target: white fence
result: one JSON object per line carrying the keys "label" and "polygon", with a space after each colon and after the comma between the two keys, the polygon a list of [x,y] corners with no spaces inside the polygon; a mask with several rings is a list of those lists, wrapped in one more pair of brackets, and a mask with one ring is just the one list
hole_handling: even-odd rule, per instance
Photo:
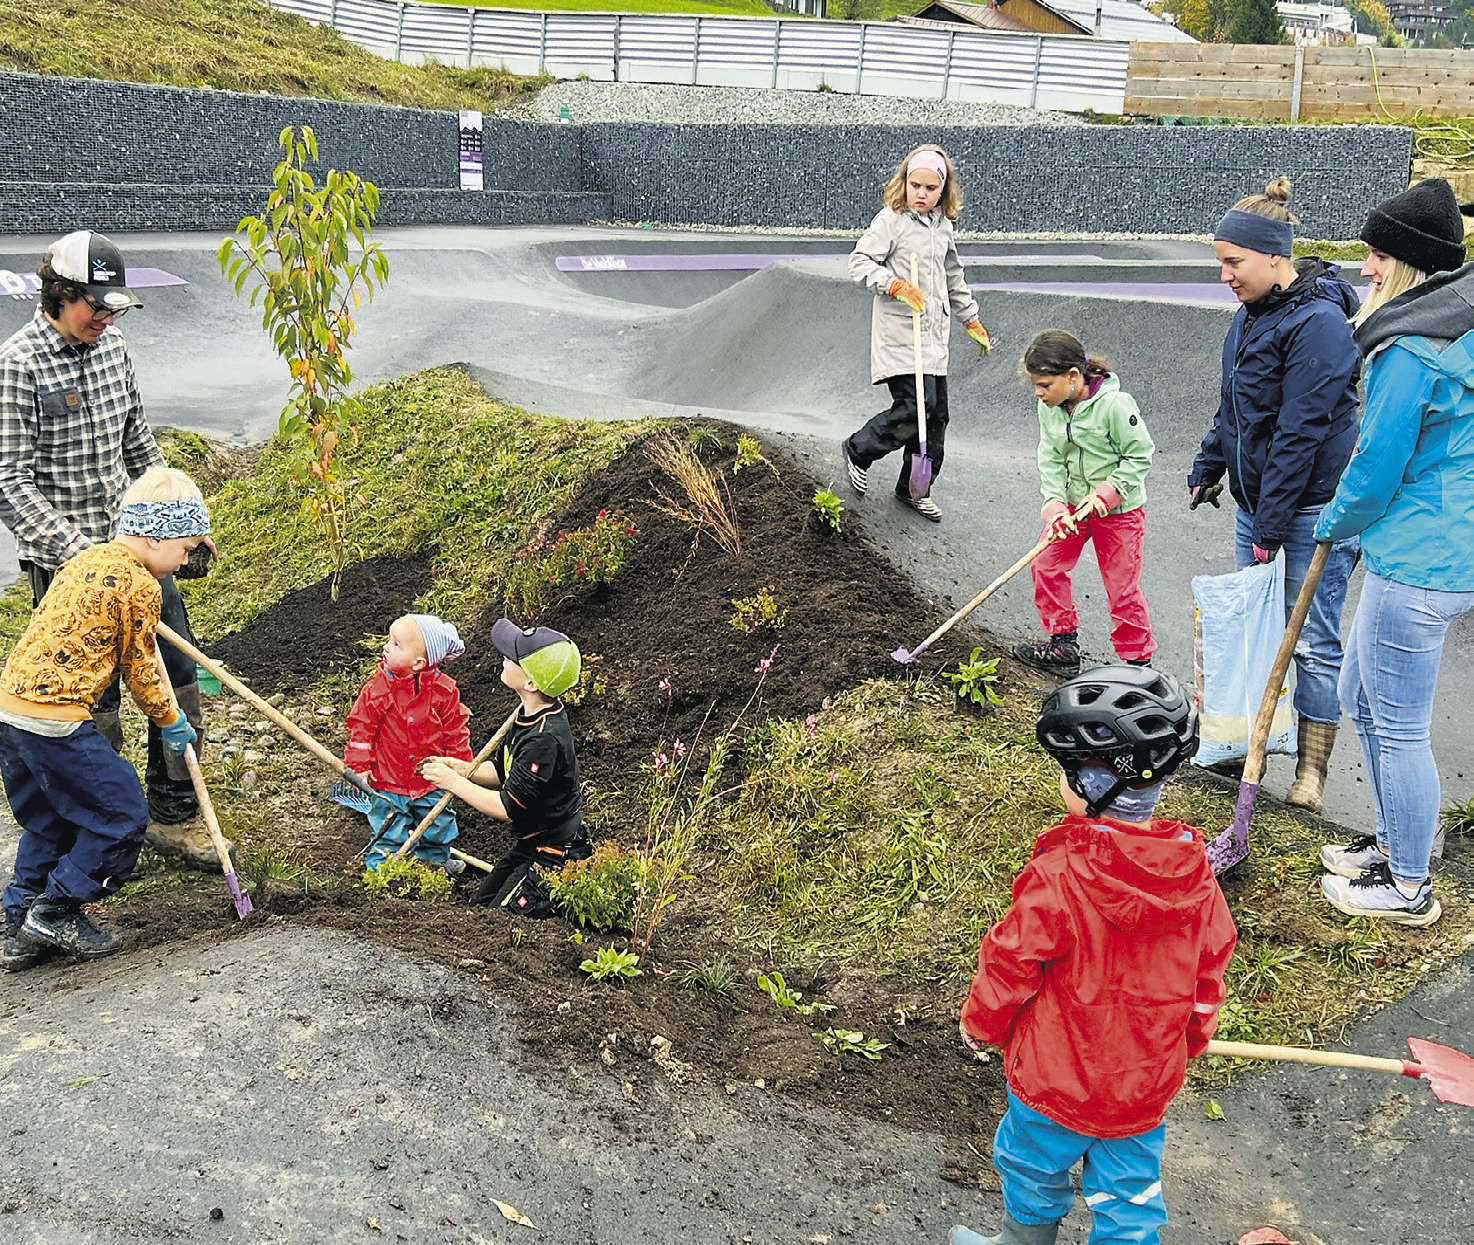
{"label": "white fence", "polygon": [[345,38],[387,58],[413,63],[431,59],[450,64],[503,67],[512,72],[621,81],[815,90],[822,85],[839,92],[999,102],[1033,107],[1120,113],[1124,104],[1129,43],[1053,36],[987,34],[960,27],[953,31],[889,24],[730,17],[694,17],[492,9],[387,0],[264,0],[269,6],[336,27]]}

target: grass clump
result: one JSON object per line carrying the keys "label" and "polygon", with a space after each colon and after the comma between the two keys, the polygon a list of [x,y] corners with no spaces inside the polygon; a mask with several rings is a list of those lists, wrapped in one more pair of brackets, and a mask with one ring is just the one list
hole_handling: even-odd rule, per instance
{"label": "grass clump", "polygon": [[682,986],[690,991],[709,995],[722,1006],[733,1011],[742,1010],[736,996],[737,975],[729,960],[724,957],[718,957],[709,964],[693,965],[684,972],[680,979]]}
{"label": "grass clump", "polygon": [[491,112],[519,101],[553,80],[549,77],[524,78],[501,69],[468,69],[433,63],[411,67],[377,56],[347,41],[330,25],[315,26],[300,17],[270,9],[257,0],[135,0],[124,6],[101,0],[0,0],[0,70],[76,77],[440,109],[478,108]]}

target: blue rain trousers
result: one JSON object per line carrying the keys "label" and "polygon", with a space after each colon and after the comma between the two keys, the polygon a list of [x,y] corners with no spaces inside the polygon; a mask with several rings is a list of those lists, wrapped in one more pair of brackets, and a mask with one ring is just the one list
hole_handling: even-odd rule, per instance
{"label": "blue rain trousers", "polygon": [[[371,828],[377,839],[365,860],[365,868],[372,869],[392,855],[409,837],[442,796],[443,792],[436,790],[419,797],[412,798],[398,794],[376,791],[368,815]],[[449,859],[450,844],[458,837],[458,825],[452,805],[447,805],[417,842],[412,854],[421,862],[443,866]]]}

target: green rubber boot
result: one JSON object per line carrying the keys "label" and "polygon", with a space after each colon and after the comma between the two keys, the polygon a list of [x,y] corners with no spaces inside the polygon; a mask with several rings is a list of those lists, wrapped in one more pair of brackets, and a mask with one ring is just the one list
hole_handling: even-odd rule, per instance
{"label": "green rubber boot", "polygon": [[1019,1223],[1005,1212],[999,1235],[985,1237],[961,1225],[952,1227],[949,1237],[949,1245],[1055,1245],[1060,1223],[1029,1225]]}

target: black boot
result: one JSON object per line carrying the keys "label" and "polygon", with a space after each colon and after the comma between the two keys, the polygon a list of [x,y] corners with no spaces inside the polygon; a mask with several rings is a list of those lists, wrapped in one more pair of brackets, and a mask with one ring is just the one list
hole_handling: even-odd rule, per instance
{"label": "black boot", "polygon": [[50,948],[33,941],[22,932],[24,915],[14,915],[6,912],[3,947],[0,951],[0,967],[7,971],[21,971],[32,967],[49,953]]}
{"label": "black boot", "polygon": [[32,902],[20,932],[25,938],[69,954],[90,958],[107,955],[118,949],[119,941],[116,935],[92,921],[84,912],[80,903],[41,897]]}

